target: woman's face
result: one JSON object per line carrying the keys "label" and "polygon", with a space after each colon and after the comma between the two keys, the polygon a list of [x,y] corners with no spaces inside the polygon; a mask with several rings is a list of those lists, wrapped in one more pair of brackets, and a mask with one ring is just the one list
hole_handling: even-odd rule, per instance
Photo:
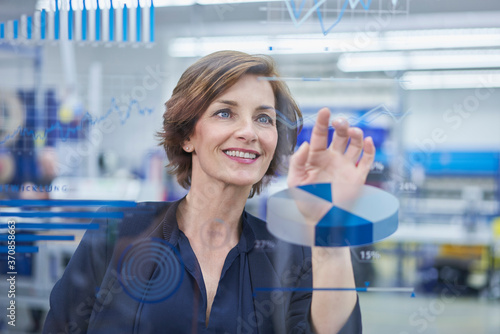
{"label": "woman's face", "polygon": [[192,156],[192,183],[203,183],[214,179],[227,184],[250,187],[261,180],[268,168],[273,157],[277,144],[278,137],[276,125],[275,98],[270,83],[263,80],[257,80],[258,76],[248,74],[241,77],[236,83],[210,104],[195,126],[194,132],[184,146],[191,145],[194,149]]}

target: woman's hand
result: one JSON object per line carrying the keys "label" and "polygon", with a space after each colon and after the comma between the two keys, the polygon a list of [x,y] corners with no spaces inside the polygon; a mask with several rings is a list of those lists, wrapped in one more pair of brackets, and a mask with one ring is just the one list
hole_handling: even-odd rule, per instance
{"label": "woman's hand", "polygon": [[[373,141],[370,137],[364,139],[362,130],[354,127],[349,127],[347,120],[339,119],[333,121],[332,125],[335,129],[333,140],[328,147],[328,125],[330,112],[326,107],[319,111],[316,123],[313,129],[310,144],[304,143],[291,158],[288,182],[289,188],[301,185],[319,183],[333,183],[333,201],[355,200],[357,191],[365,182],[375,155],[375,149]],[[349,247],[312,247],[313,288],[354,288],[355,284],[350,255]],[[356,303],[357,297],[355,291],[325,291],[317,290],[313,292],[311,310],[312,327],[316,333],[335,333],[339,331],[348,319]],[[297,205],[309,224],[315,224],[329,207],[316,200],[312,203],[297,195]]]}
{"label": "woman's hand", "polygon": [[[363,133],[361,129],[349,126],[348,122],[344,119],[337,119],[331,122],[335,130],[331,144],[328,147],[328,125],[330,112],[326,107],[318,112],[317,120],[312,132],[310,143],[304,142],[291,158],[287,182],[289,188],[301,185],[317,183],[332,183],[356,185],[364,184],[375,156],[375,148],[371,137],[363,138]],[[349,137],[351,139],[348,146]],[[362,152],[363,156],[359,159]]]}

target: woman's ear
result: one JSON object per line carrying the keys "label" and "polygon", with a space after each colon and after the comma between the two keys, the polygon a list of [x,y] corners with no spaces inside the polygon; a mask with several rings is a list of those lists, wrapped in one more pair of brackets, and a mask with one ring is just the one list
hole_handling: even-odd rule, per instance
{"label": "woman's ear", "polygon": [[189,137],[186,141],[184,141],[182,146],[185,152],[189,153],[193,152],[194,148],[190,141]]}

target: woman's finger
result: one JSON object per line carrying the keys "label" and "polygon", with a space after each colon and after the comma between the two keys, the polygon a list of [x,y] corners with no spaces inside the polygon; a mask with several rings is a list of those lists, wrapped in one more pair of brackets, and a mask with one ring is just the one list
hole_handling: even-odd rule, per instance
{"label": "woman's finger", "polygon": [[364,143],[363,138],[363,132],[360,128],[352,127],[348,129],[348,134],[350,138],[350,142],[348,147],[344,155],[351,161],[356,164],[363,150]]}
{"label": "woman's finger", "polygon": [[288,187],[293,187],[297,185],[295,183],[303,177],[305,173],[307,160],[309,151],[309,145],[307,142],[303,142],[299,148],[291,157],[289,166],[288,181]]}
{"label": "woman's finger", "polygon": [[332,121],[332,125],[335,129],[332,141],[330,148],[334,151],[336,151],[342,154],[345,152],[349,139],[348,128],[349,130],[349,125],[347,120],[343,118],[339,118]]}
{"label": "woman's finger", "polygon": [[365,175],[365,179],[368,174],[373,163],[375,156],[375,152],[376,152],[372,137],[368,137],[364,139],[363,154],[358,164],[358,169]]}
{"label": "woman's finger", "polygon": [[319,110],[316,122],[313,128],[310,143],[310,147],[311,151],[315,152],[319,151],[326,150],[328,141],[328,127],[330,115],[330,112],[328,108],[323,108]]}

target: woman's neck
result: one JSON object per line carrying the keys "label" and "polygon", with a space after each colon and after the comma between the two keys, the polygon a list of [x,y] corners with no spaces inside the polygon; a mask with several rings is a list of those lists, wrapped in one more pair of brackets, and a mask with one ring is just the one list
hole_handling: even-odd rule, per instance
{"label": "woman's neck", "polygon": [[180,203],[177,212],[177,218],[179,227],[184,233],[189,238],[190,242],[198,243],[209,249],[218,249],[225,246],[231,248],[238,243],[242,228],[240,219],[250,190],[249,186],[244,188],[212,182],[206,182],[202,184],[193,183],[189,192],[185,199]]}

